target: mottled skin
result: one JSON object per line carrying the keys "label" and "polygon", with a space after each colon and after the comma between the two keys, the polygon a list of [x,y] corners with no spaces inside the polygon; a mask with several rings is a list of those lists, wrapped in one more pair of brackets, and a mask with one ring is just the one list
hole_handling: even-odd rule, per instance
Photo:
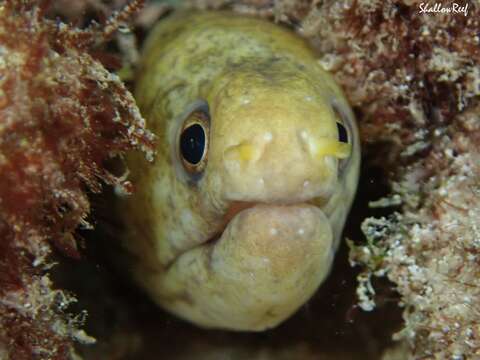
{"label": "mottled skin", "polygon": [[[278,325],[308,300],[328,274],[356,188],[360,155],[358,137],[352,113],[342,93],[333,80],[318,64],[314,54],[302,39],[285,29],[261,20],[220,12],[179,13],[159,23],[147,40],[135,94],[148,126],[158,137],[158,153],[153,165],[135,154],[127,160],[137,192],[120,203],[126,229],[123,236],[125,246],[132,255],[131,268],[135,278],[157,303],[172,312],[201,326],[239,330],[262,330]],[[178,130],[200,99],[208,103],[211,118],[207,166],[201,176],[191,177],[183,167],[177,149]],[[350,128],[350,144],[339,143],[336,123],[341,115]]]}

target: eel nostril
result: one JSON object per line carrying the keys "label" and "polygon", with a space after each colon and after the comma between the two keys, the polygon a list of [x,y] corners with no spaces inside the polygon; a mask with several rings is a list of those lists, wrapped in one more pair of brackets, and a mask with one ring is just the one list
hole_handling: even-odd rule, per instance
{"label": "eel nostril", "polygon": [[236,163],[241,166],[244,166],[250,162],[255,161],[258,157],[258,149],[251,143],[246,141],[242,141],[242,142],[236,145],[229,146],[224,152],[224,160],[228,163]]}
{"label": "eel nostril", "polygon": [[316,161],[323,159],[327,156],[332,156],[336,158],[343,159],[349,156],[351,151],[351,144],[341,142],[335,138],[324,136],[316,137],[311,135],[308,130],[302,129],[297,132],[297,137],[303,152],[307,153],[310,157]]}
{"label": "eel nostril", "polygon": [[250,163],[253,163],[260,160],[265,153],[268,147],[271,147],[272,142],[274,142],[274,134],[267,130],[266,132],[258,134],[247,140],[243,140],[234,145],[231,145],[226,148],[224,152],[224,160],[228,163],[235,163],[243,167]]}

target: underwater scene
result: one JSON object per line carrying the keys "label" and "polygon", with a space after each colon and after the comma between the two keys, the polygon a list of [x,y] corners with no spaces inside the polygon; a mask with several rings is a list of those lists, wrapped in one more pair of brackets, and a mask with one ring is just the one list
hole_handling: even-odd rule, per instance
{"label": "underwater scene", "polygon": [[353,0],[78,0],[0,0],[0,360],[128,359],[217,360],[340,360],[475,359],[480,358],[480,14],[479,1]]}

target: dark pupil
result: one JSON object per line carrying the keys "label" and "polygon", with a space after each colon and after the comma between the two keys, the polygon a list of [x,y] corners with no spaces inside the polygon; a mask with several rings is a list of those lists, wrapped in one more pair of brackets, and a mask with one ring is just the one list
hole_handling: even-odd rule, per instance
{"label": "dark pupil", "polygon": [[205,134],[204,130],[200,124],[195,124],[185,129],[181,135],[180,142],[180,147],[181,153],[184,159],[190,163],[195,165],[199,163],[203,156],[205,145]]}
{"label": "dark pupil", "polygon": [[338,134],[339,141],[344,143],[348,143],[348,136],[346,128],[340,123],[337,122]]}

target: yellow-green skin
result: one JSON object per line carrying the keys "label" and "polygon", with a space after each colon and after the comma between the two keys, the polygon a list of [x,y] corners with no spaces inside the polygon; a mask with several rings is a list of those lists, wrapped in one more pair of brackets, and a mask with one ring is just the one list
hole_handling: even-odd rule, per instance
{"label": "yellow-green skin", "polygon": [[[340,89],[318,63],[313,52],[302,39],[285,29],[265,21],[224,12],[179,13],[159,23],[148,37],[136,86],[135,96],[149,127],[158,137],[157,155],[153,165],[137,155],[130,156],[128,163],[136,193],[120,202],[125,228],[123,243],[131,254],[131,270],[135,278],[157,303],[171,312],[204,327],[259,331],[278,325],[308,300],[328,274],[357,185],[360,154],[358,137],[352,113]],[[178,129],[198,100],[206,100],[211,116],[207,165],[199,180],[190,180],[178,156]],[[339,142],[336,124],[339,120],[339,111],[350,124],[350,145]],[[346,164],[340,174],[338,169],[341,157]]]}

